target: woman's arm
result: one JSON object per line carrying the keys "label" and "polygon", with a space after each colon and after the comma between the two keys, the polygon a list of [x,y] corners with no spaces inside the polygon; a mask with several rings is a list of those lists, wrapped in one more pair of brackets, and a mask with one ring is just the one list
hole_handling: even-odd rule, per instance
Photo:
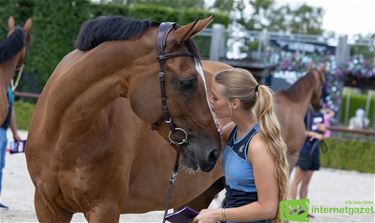
{"label": "woman's arm", "polygon": [[317,132],[311,131],[306,131],[305,133],[306,137],[310,138],[314,138],[320,141],[324,139],[324,135]]}
{"label": "woman's arm", "polygon": [[13,136],[13,139],[16,141],[21,141],[21,137],[19,136],[18,131],[16,125],[16,119],[15,115],[16,115],[14,108],[14,105],[12,108],[12,113],[11,117],[10,126]]}

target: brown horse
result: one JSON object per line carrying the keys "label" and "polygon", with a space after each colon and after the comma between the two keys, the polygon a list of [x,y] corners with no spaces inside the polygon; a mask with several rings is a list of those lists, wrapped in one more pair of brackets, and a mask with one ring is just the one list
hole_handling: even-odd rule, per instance
{"label": "brown horse", "polygon": [[15,21],[13,17],[9,17],[8,21],[8,25],[9,31],[7,37],[4,41],[0,43],[0,126],[4,121],[8,113],[8,108],[7,89],[13,78],[16,70],[23,66],[25,58],[26,52],[26,47],[30,41],[29,34],[32,24],[31,18],[28,19],[22,28],[15,25]]}
{"label": "brown horse", "polygon": [[[220,168],[214,167],[220,153],[220,137],[207,102],[205,80],[190,37],[204,29],[212,19],[211,17],[178,28],[170,23],[157,24],[146,21],[129,20],[122,17],[104,17],[87,22],[82,28],[77,41],[77,49],[66,55],[56,68],[47,83],[36,105],[29,131],[26,153],[28,170],[35,188],[35,208],[39,222],[69,222],[74,212],[83,212],[89,222],[117,222],[121,213],[136,213],[164,209],[168,181],[176,154],[169,141],[181,144],[182,154],[181,163],[188,168],[180,171],[169,206],[175,208],[198,196],[220,177]],[[153,122],[158,131],[154,132],[149,129]],[[194,178],[190,175],[191,169],[195,170]]]}
{"label": "brown horse", "polygon": [[[305,130],[304,117],[310,104],[315,108],[319,108],[324,82],[324,67],[318,70],[312,69],[310,65],[305,75],[287,89],[276,92],[275,97],[277,115],[280,122],[282,135],[288,147],[287,156],[290,172],[291,172],[297,161],[299,156],[299,152],[305,139]],[[221,174],[221,176],[218,180],[213,183],[206,191],[187,205],[194,207],[199,210],[208,206],[217,193],[224,189],[225,183],[222,173],[218,170],[215,174],[215,178]],[[213,74],[222,70],[230,68],[230,66],[221,62],[209,61],[203,61],[202,64],[208,80],[212,80],[212,76]],[[217,120],[222,127],[231,120],[225,119],[227,120]]]}
{"label": "brown horse", "polygon": [[277,111],[277,115],[281,125],[281,129],[283,136],[288,148],[287,155],[290,170],[291,172],[297,162],[299,156],[299,152],[305,140],[306,136],[305,137],[306,128],[304,122],[304,118],[310,104],[314,109],[319,109],[320,105],[320,100],[322,95],[325,77],[324,76],[325,68],[323,67],[319,69],[313,69],[309,67],[305,75],[299,79],[291,86],[287,89],[276,92],[275,96]]}

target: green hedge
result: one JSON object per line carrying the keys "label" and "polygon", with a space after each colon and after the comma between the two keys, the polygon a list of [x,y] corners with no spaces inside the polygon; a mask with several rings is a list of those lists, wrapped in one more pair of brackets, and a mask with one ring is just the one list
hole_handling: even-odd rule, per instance
{"label": "green hedge", "polygon": [[326,144],[327,142],[328,149],[326,153],[321,153],[321,165],[324,167],[328,167],[337,169],[354,170],[362,172],[375,173],[375,142],[358,141],[348,140],[336,138],[330,138],[325,140]]}
{"label": "green hedge", "polygon": [[14,105],[15,110],[16,114],[16,118],[17,126],[18,129],[26,130],[29,128],[31,121],[32,115],[34,108],[35,105],[31,103],[22,102],[16,101]]}
{"label": "green hedge", "polygon": [[[349,115],[349,119],[354,116],[355,116],[356,111],[359,107],[360,108],[366,109],[367,96],[365,95],[350,95],[350,104]],[[345,116],[346,102],[348,95],[343,95],[342,100],[340,116],[340,122],[343,123],[347,124],[349,123],[345,123]],[[370,117],[368,117],[371,123],[372,122],[375,111],[375,98],[373,95],[370,101],[370,110],[368,116]]]}

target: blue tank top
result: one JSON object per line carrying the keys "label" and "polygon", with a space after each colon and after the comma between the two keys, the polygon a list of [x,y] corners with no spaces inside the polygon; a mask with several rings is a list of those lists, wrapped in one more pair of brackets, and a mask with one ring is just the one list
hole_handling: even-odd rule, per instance
{"label": "blue tank top", "polygon": [[[225,148],[222,165],[226,180],[226,195],[223,207],[225,208],[238,207],[254,202],[258,200],[252,166],[247,156],[248,146],[251,140],[260,130],[259,124],[255,124],[252,128],[248,130],[244,136],[237,140],[236,141],[237,125],[232,131],[229,137],[228,142]],[[271,223],[271,220],[258,220],[260,221],[244,222],[242,223]],[[225,223],[238,223],[228,221]]]}
{"label": "blue tank top", "polygon": [[253,136],[260,131],[259,124],[255,124],[252,128],[248,130],[246,134],[236,141],[237,126],[233,129],[229,137],[227,145],[225,147],[223,159],[222,166],[226,180],[226,186],[232,189],[244,192],[256,192],[256,187],[254,179],[253,170],[252,166],[247,156],[248,146]]}

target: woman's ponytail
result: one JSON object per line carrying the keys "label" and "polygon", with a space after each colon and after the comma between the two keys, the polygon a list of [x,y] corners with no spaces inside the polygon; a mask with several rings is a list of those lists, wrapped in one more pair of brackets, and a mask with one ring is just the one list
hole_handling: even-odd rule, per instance
{"label": "woman's ponytail", "polygon": [[267,149],[269,153],[275,161],[275,169],[274,173],[278,183],[279,195],[279,200],[286,200],[288,196],[289,186],[288,184],[289,170],[288,164],[286,156],[287,150],[287,146],[285,142],[281,136],[280,124],[277,118],[275,111],[273,92],[267,87],[263,85],[259,85],[257,91],[258,95],[256,104],[255,105],[255,110],[257,118],[259,123],[260,129],[262,136],[268,144]]}

